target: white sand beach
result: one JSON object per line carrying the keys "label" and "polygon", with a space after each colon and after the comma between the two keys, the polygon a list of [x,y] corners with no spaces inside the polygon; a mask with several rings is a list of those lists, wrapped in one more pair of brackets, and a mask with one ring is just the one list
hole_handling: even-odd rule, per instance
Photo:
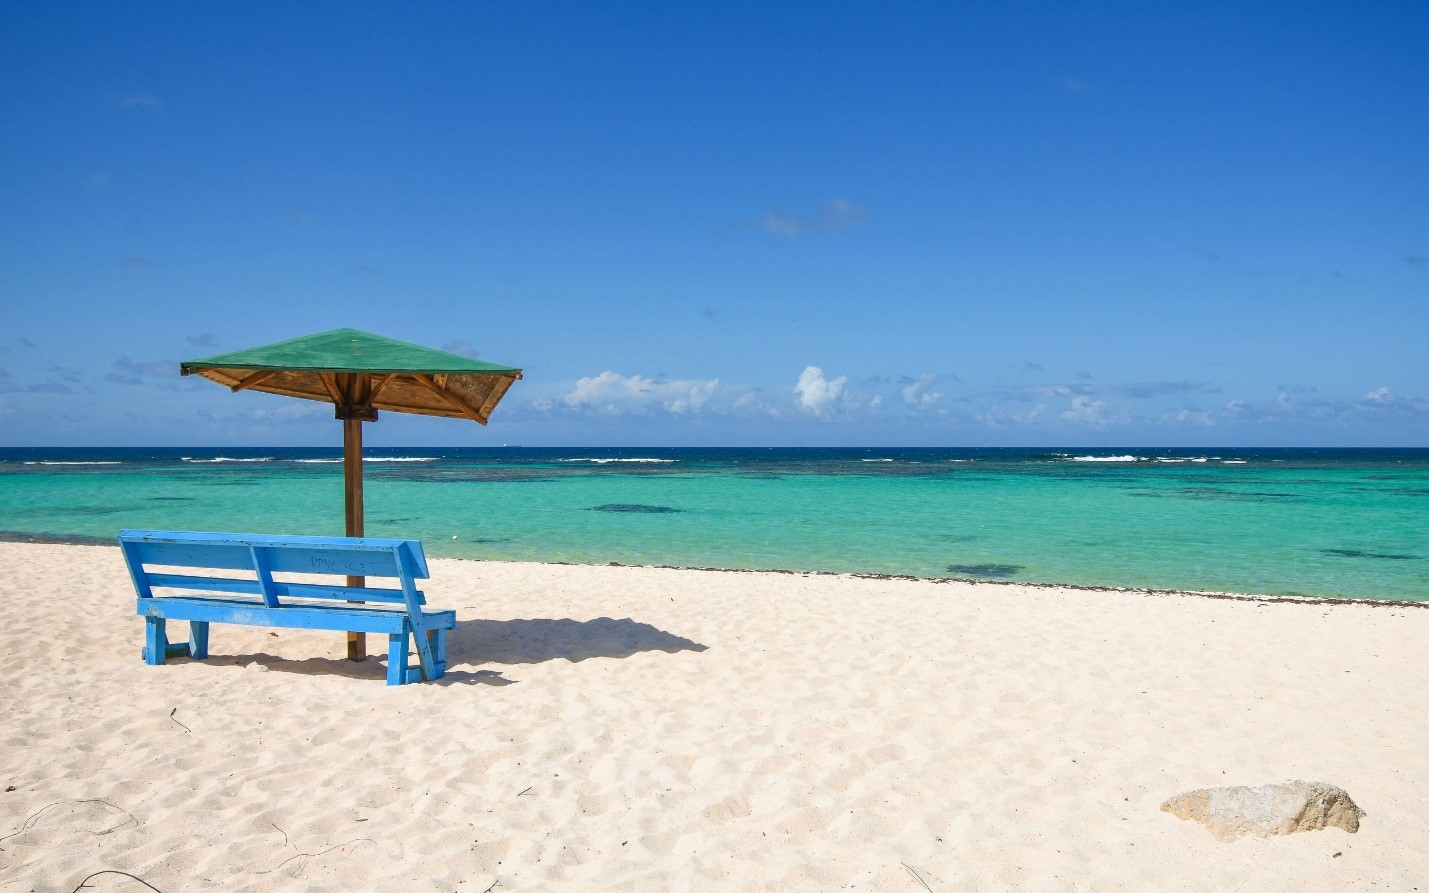
{"label": "white sand beach", "polygon": [[[183,891],[926,891],[1260,891],[1429,890],[1429,609],[826,576],[434,560],[427,590],[432,606],[458,610],[447,677],[438,683],[385,687],[383,661],[344,662],[341,635],[214,625],[209,662],[141,663],[143,625],[117,548],[0,543],[0,891],[68,892],[99,870],[128,871],[164,893]],[[1224,843],[1159,809],[1165,798],[1194,788],[1295,779],[1339,784],[1368,813],[1357,835],[1337,829]],[[103,874],[88,882],[93,890],[145,890],[125,875]]]}

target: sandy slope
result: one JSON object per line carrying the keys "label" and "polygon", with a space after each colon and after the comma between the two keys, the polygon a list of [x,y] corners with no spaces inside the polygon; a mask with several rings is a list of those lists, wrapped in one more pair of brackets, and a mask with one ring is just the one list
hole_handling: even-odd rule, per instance
{"label": "sandy slope", "polygon": [[[212,661],[147,668],[138,658],[143,631],[115,548],[0,544],[0,788],[0,890],[67,892],[99,869],[129,870],[161,890],[487,891],[1009,890],[1429,890],[1429,609],[1217,601],[1207,598],[789,575],[434,561],[430,599],[460,611],[449,676],[439,684],[385,688],[381,661],[341,662],[339,635],[214,626]],[[1359,834],[1329,831],[1224,844],[1157,809],[1165,797],[1190,788],[1297,778],[1341,784],[1369,814]],[[90,881],[95,890],[144,890],[136,881],[110,874]]]}

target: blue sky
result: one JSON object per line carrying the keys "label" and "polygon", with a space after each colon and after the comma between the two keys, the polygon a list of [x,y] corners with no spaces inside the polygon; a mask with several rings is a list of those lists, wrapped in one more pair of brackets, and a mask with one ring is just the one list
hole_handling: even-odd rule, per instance
{"label": "blue sky", "polygon": [[39,4],[0,6],[0,445],[336,445],[330,408],[179,378],[178,361],[348,325],[525,369],[489,426],[386,414],[366,435],[376,445],[1429,445],[1429,3],[554,4]]}

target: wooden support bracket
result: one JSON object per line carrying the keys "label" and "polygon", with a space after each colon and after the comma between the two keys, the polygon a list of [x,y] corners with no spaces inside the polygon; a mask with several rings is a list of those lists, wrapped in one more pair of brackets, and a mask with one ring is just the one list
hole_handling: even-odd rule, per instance
{"label": "wooden support bracket", "polygon": [[463,415],[483,425],[487,423],[480,409],[461,397],[449,391],[435,380],[433,376],[424,374],[414,374],[412,378],[426,387]]}
{"label": "wooden support bracket", "polygon": [[230,386],[231,391],[236,393],[241,390],[253,387],[277,375],[279,370],[261,370],[250,374],[240,379],[234,384]]}

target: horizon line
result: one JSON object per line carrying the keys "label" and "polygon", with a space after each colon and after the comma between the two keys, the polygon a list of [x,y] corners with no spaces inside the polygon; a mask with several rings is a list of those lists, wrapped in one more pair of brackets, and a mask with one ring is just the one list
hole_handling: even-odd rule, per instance
{"label": "horizon line", "polygon": [[[487,445],[426,444],[422,445],[365,445],[363,450],[482,450],[525,449],[592,450],[729,450],[733,449],[866,450],[1215,450],[1429,450],[1429,445],[1263,445],[1229,444],[1173,445],[1122,444],[1106,445],[1071,444],[1023,445],[793,445],[718,445],[706,446],[652,445],[557,445],[513,444]],[[0,445],[0,450],[72,449],[137,449],[248,450],[303,449],[342,451],[342,445],[263,444],[251,445],[143,444],[139,445],[48,444],[44,445]]]}

